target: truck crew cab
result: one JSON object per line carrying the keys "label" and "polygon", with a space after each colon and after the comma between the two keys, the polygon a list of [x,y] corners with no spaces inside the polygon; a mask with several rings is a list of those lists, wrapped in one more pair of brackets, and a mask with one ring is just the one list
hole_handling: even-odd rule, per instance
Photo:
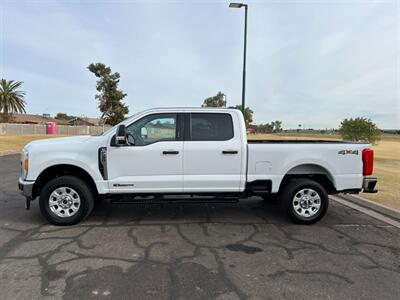
{"label": "truck crew cab", "polygon": [[371,177],[373,169],[373,152],[369,144],[337,141],[247,141],[245,122],[242,113],[235,109],[205,108],[161,108],[148,110],[134,115],[99,136],[80,136],[34,141],[24,147],[21,154],[21,175],[19,185],[28,207],[31,200],[39,197],[40,211],[51,224],[70,225],[78,223],[90,214],[98,198],[110,196],[167,195],[213,195],[217,197],[230,196],[245,198],[255,195],[266,198],[278,195],[288,215],[295,223],[310,224],[322,219],[328,208],[328,194],[343,193],[375,192],[377,178]]}

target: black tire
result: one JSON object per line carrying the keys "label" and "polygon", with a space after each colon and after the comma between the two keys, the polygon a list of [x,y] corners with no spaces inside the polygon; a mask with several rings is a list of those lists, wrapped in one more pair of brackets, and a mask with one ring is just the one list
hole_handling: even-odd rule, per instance
{"label": "black tire", "polygon": [[[70,176],[66,175],[54,179],[45,184],[40,193],[39,205],[42,215],[46,218],[49,223],[56,225],[73,225],[78,223],[88,216],[92,211],[94,207],[94,199],[93,194],[90,188],[86,182],[79,178],[74,176]],[[49,202],[50,200],[50,196],[56,189],[61,187],[72,188],[79,195],[80,201],[80,205],[78,209],[74,215],[61,217],[56,215],[55,213],[51,211]]]}
{"label": "black tire", "polygon": [[[328,195],[324,187],[317,182],[309,179],[294,179],[286,184],[281,193],[281,199],[284,209],[289,217],[294,223],[301,224],[313,224],[320,220],[327,212],[329,201]],[[310,200],[298,201],[299,199],[303,200],[303,198],[297,198],[303,195],[305,196],[312,191],[312,197],[315,197],[314,192],[319,196],[315,200],[317,206],[320,202],[319,208],[311,207],[307,205],[311,202],[314,206],[314,201]],[[308,212],[309,216],[304,216]],[[300,206],[304,203],[304,207]]]}

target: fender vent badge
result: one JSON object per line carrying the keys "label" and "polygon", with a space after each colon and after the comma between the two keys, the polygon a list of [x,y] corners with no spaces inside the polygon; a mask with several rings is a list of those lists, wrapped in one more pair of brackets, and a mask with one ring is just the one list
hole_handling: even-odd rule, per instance
{"label": "fender vent badge", "polygon": [[113,184],[114,187],[132,187],[135,185],[133,184],[122,184],[116,183],[118,184]]}

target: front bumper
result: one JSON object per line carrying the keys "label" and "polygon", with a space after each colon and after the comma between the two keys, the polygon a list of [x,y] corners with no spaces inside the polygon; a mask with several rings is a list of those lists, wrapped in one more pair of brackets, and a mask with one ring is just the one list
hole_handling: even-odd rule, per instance
{"label": "front bumper", "polygon": [[26,181],[21,178],[19,178],[18,183],[18,187],[22,194],[23,195],[28,198],[31,199],[33,199],[33,187],[35,182],[33,181]]}
{"label": "front bumper", "polygon": [[379,191],[374,187],[376,187],[377,181],[377,177],[364,177],[363,182],[363,192],[366,193],[376,193]]}

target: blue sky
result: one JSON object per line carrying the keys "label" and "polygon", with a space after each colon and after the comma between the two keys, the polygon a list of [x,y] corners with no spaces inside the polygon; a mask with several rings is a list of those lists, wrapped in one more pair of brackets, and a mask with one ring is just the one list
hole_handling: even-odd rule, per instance
{"label": "blue sky", "polygon": [[[241,98],[241,83],[243,40],[243,10],[228,8],[229,1],[0,1],[0,77],[23,81],[28,113],[52,113],[63,112],[94,117],[99,115],[95,98],[95,77],[86,68],[91,62],[103,62],[121,74],[120,88],[128,94],[124,101],[130,106],[130,114],[150,107],[181,106],[200,106],[204,99],[221,91],[227,94],[228,105],[240,104]],[[372,118],[382,128],[400,128],[400,3],[395,1],[249,1],[247,87],[247,105],[253,109],[255,123],[263,123],[279,119],[287,129],[302,124],[306,127],[337,127],[342,119],[349,117],[364,116]]]}

